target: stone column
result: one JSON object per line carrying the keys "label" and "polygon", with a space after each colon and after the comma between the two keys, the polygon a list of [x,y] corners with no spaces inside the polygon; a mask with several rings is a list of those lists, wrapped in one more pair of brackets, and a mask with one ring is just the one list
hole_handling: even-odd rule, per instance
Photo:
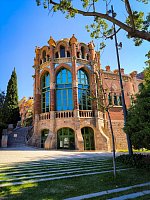
{"label": "stone column", "polygon": [[76,50],[77,40],[74,35],[73,35],[69,42],[71,46],[71,52],[72,56],[71,54],[72,60],[72,74],[73,90],[73,98],[74,106],[74,110],[79,110],[78,99],[78,87],[77,74],[76,59],[77,59],[76,54]]}
{"label": "stone column", "polygon": [[35,69],[34,82],[34,133],[32,139],[32,144],[35,146],[39,146],[39,136],[38,129],[39,119],[39,115],[41,112],[41,100],[40,83],[40,55],[41,51],[40,47],[36,47],[35,51],[36,55],[36,56],[34,60],[34,64],[33,68]]}
{"label": "stone column", "polygon": [[37,46],[35,50],[36,56],[36,57],[34,61],[35,77],[35,87],[34,96],[35,94],[34,99],[34,111],[35,115],[38,114],[42,113],[41,112],[41,99],[40,84],[40,77],[39,79],[40,73],[40,48],[38,47]]}
{"label": "stone column", "polygon": [[55,88],[56,82],[55,72],[54,59],[54,49],[56,45],[56,43],[52,37],[51,36],[48,42],[50,49],[50,104],[51,102],[50,109],[50,113],[49,132],[48,136],[45,142],[45,149],[55,149],[56,147],[57,142],[56,138],[55,127],[56,127],[55,122],[55,114],[56,100],[55,96],[56,86]]}
{"label": "stone column", "polygon": [[50,90],[51,94],[50,98],[51,102],[51,111],[55,111],[55,84],[56,80],[54,79],[56,79],[55,74],[54,59],[54,49],[56,45],[56,44],[52,37],[51,36],[48,42],[48,43],[50,47]]}
{"label": "stone column", "polygon": [[[88,44],[90,55],[90,60],[92,69],[91,73],[90,82],[91,95],[94,97],[97,97],[97,90],[96,92],[97,88],[98,84],[97,85],[96,79],[98,82],[98,78],[96,72],[97,66],[97,62],[95,60],[95,52],[94,47],[95,47],[93,42],[91,42]],[[94,110],[94,112],[97,108],[97,101],[92,101],[92,110]]]}

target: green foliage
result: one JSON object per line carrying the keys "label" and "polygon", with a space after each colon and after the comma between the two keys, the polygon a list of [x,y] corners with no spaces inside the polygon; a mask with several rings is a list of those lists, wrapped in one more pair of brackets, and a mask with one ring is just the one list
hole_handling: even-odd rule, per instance
{"label": "green foliage", "polygon": [[[2,134],[2,130],[6,128],[7,128],[7,126],[4,122],[5,117],[4,112],[4,108],[5,94],[3,90],[1,93],[0,91],[0,142],[1,140]],[[0,143],[1,145],[1,141]]]}
{"label": "green foliage", "polygon": [[30,113],[30,114],[25,120],[23,125],[26,127],[28,126],[32,126],[33,122],[33,113]]}
{"label": "green foliage", "polygon": [[7,124],[17,124],[17,122],[19,119],[20,113],[19,115],[18,98],[17,81],[17,77],[15,69],[14,69],[12,73],[11,77],[8,83],[6,96],[4,104],[4,115],[5,117],[4,122]]}
{"label": "green foliage", "polygon": [[[78,5],[75,8],[73,3],[76,1],[70,0],[61,0],[57,1],[49,0],[36,0],[36,2],[38,6],[42,4],[44,8],[48,8],[51,11],[55,12],[60,11],[64,14],[66,14],[66,18],[75,17],[76,14],[80,14],[84,16],[87,16],[94,17],[93,23],[91,25],[87,25],[86,28],[88,32],[90,32],[91,37],[97,39],[101,38],[105,39],[110,38],[114,35],[112,25],[107,22],[115,23],[119,28],[118,30],[122,29],[126,31],[127,33],[127,37],[129,38],[133,38],[133,42],[134,41],[136,46],[138,46],[143,43],[143,39],[149,41],[150,41],[149,24],[150,26],[150,12],[146,18],[141,10],[140,12],[134,11],[129,12],[131,6],[130,5],[130,1],[126,2],[127,1],[122,1],[127,11],[127,17],[125,21],[126,22],[119,20],[121,19],[114,20],[114,15],[112,18],[112,14],[110,10],[110,1],[104,0],[80,0]],[[106,10],[102,12],[104,13],[99,12],[99,7],[102,6],[106,7]],[[143,3],[148,4],[148,0],[136,0]]]}
{"label": "green foliage", "polygon": [[[133,17],[135,28],[136,29],[142,31],[148,31],[150,23],[150,12],[148,15],[145,21],[144,18],[144,13],[140,11],[141,12],[133,11],[132,15]],[[136,37],[132,40],[135,42],[135,46],[140,46],[138,45],[142,44],[143,40],[140,38],[136,38]],[[131,24],[130,16],[128,16],[126,20],[127,25],[129,25],[132,29],[132,22]],[[127,35],[128,38],[130,38],[133,36],[131,35]]]}
{"label": "green foliage", "polygon": [[[144,84],[146,88],[149,87],[150,83],[150,64],[149,66],[145,68],[144,73],[144,77],[145,83]],[[150,51],[149,52],[150,54]],[[150,63],[150,60],[149,61]]]}
{"label": "green foliage", "polygon": [[150,51],[145,55],[148,59],[149,60],[145,61],[146,66],[150,67]]}
{"label": "green foliage", "polygon": [[126,133],[130,135],[132,143],[135,149],[145,148],[149,150],[150,148],[150,67],[147,67],[144,72],[145,76],[145,81],[143,85],[143,89],[142,87],[139,94],[138,94],[134,104],[128,111],[127,120],[124,130]]}
{"label": "green foliage", "polygon": [[5,98],[5,94],[3,90],[1,93],[0,91],[0,122],[3,122],[4,117],[3,110]]}
{"label": "green foliage", "polygon": [[150,155],[136,154],[131,155],[133,156],[129,155],[121,155],[116,158],[116,161],[123,163],[132,167],[141,168],[150,169]]}

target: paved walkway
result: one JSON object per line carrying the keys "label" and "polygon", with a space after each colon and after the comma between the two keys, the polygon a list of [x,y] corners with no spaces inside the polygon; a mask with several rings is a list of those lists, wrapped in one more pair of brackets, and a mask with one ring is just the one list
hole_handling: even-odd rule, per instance
{"label": "paved walkway", "polygon": [[[9,164],[21,162],[34,161],[51,159],[66,158],[90,158],[99,156],[102,157],[112,157],[112,153],[94,151],[90,152],[85,152],[71,151],[53,150],[46,150],[34,148],[33,147],[23,146],[24,147],[8,148],[0,148],[0,163],[3,164]],[[117,155],[119,155],[118,153]]]}

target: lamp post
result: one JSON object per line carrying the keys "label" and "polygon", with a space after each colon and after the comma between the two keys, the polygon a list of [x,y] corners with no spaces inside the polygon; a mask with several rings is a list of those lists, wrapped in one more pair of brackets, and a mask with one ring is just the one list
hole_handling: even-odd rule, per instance
{"label": "lamp post", "polygon": [[[121,93],[122,99],[122,103],[124,118],[124,124],[126,124],[127,112],[126,104],[125,101],[124,90],[122,80],[121,70],[120,66],[120,62],[118,48],[118,44],[117,40],[116,31],[115,23],[113,23],[114,33],[115,44],[116,50],[117,61],[118,67],[119,77],[120,83]],[[128,149],[129,155],[132,155],[133,154],[131,141],[129,136],[130,135],[126,134],[127,139]],[[116,14],[113,9],[113,6],[111,6],[111,13],[113,18],[117,17],[116,16]]]}

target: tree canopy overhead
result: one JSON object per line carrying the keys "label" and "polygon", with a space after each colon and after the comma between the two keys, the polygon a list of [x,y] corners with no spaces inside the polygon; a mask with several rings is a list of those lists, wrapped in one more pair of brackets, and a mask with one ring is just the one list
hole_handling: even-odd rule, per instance
{"label": "tree canopy overhead", "polygon": [[[55,12],[59,10],[60,11],[65,14],[66,14],[67,19],[69,17],[73,17],[77,14],[94,17],[93,23],[89,26],[86,27],[88,31],[91,31],[91,36],[94,38],[98,38],[102,37],[105,38],[109,37],[114,34],[113,33],[113,28],[106,23],[107,20],[107,22],[111,22],[115,24],[119,27],[118,30],[122,29],[126,31],[129,38],[133,38],[135,45],[139,45],[141,44],[143,40],[150,41],[150,34],[149,30],[150,20],[150,13],[145,16],[144,15],[145,13],[141,11],[140,12],[132,10],[129,0],[120,0],[125,7],[126,11],[126,16],[127,16],[125,21],[121,21],[118,16],[118,19],[115,12],[113,15],[110,10],[111,0],[80,0],[79,4],[78,5],[76,1],[72,0],[36,0],[37,4],[38,5],[39,5],[43,4],[44,8]],[[148,4],[149,0],[134,0],[137,1],[142,2],[146,4]],[[101,6],[102,8],[102,3],[105,8],[105,9],[102,14],[100,10]],[[80,6],[80,3],[82,3],[82,6]],[[121,9],[120,10],[122,13]]]}

